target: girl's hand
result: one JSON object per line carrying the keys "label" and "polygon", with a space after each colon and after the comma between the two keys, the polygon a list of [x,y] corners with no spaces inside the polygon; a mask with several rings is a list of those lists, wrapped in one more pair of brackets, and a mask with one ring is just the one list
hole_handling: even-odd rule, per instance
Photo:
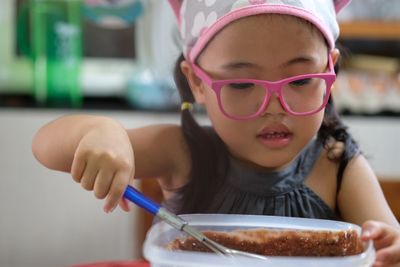
{"label": "girl's hand", "polygon": [[399,229],[384,223],[376,221],[368,221],[363,224],[362,229],[362,234],[361,239],[364,241],[373,240],[375,248],[377,252],[376,255],[376,259],[373,267],[400,267],[400,231]]}
{"label": "girl's hand", "polygon": [[74,180],[87,190],[94,191],[95,196],[100,199],[106,198],[106,202],[103,210],[107,213],[113,211],[119,202],[123,210],[128,211],[129,207],[126,202],[121,198],[130,180],[134,174],[134,157],[131,143],[125,129],[119,124],[113,121],[108,121],[99,126],[95,127],[86,133],[81,139],[75,151],[71,169],[71,173]]}

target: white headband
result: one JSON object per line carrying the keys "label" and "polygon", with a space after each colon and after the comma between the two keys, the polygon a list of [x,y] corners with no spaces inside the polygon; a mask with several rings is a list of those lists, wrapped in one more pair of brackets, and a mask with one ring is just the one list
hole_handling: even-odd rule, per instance
{"label": "white headband", "polygon": [[296,16],[310,22],[319,29],[326,39],[331,49],[335,48],[335,41],[339,35],[339,27],[336,18],[336,14],[352,0],[169,0],[177,18],[182,41],[183,52],[186,59],[193,62],[215,34],[228,24],[243,17],[261,14],[280,14]]}

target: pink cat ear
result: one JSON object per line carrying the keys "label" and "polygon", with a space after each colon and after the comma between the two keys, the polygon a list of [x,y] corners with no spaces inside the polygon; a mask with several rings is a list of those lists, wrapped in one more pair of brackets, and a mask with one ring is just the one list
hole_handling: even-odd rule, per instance
{"label": "pink cat ear", "polygon": [[342,9],[352,1],[350,0],[334,0],[335,7],[336,13],[339,13],[341,9]]}
{"label": "pink cat ear", "polygon": [[179,25],[180,23],[180,19],[181,21],[180,14],[180,10],[183,0],[168,0],[169,3],[172,8],[176,18],[178,22]]}

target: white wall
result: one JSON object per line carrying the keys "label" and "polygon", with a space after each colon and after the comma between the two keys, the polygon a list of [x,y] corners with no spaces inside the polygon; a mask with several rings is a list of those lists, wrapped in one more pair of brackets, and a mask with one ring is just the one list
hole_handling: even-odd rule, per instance
{"label": "white wall", "polygon": [[[0,113],[0,221],[0,267],[36,267],[65,266],[85,262],[139,258],[141,248],[136,241],[138,225],[137,209],[128,214],[118,210],[109,215],[102,212],[103,201],[95,198],[92,193],[84,190],[66,174],[48,170],[34,160],[31,150],[31,139],[39,127],[50,120],[66,113],[62,111],[46,110],[12,110],[2,109]],[[372,119],[358,118],[346,118],[351,131],[360,142],[364,152],[370,159],[371,164],[379,176],[400,177],[400,161],[397,155],[400,150],[400,119],[396,118],[389,119],[379,118]],[[179,122],[178,116],[173,114],[151,114],[127,112],[109,112],[102,113],[115,118],[127,127],[135,127],[158,122]]]}
{"label": "white wall", "polygon": [[382,179],[392,180],[395,179],[400,179],[400,118],[392,117],[372,117],[368,118],[362,117],[346,117],[345,121],[349,127],[349,131],[353,134],[354,138],[359,142],[362,151],[370,163],[376,174]]}

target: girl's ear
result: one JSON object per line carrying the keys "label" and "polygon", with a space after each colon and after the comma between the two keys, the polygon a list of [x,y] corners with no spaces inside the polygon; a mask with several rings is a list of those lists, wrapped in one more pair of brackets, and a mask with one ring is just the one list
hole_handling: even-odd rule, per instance
{"label": "girl's ear", "polygon": [[190,64],[185,60],[180,63],[180,67],[182,72],[185,76],[191,89],[193,95],[197,104],[203,104],[205,100],[203,84],[201,80],[195,74]]}
{"label": "girl's ear", "polygon": [[334,66],[337,63],[340,57],[340,51],[337,48],[333,49],[330,53],[332,58],[333,64]]}

